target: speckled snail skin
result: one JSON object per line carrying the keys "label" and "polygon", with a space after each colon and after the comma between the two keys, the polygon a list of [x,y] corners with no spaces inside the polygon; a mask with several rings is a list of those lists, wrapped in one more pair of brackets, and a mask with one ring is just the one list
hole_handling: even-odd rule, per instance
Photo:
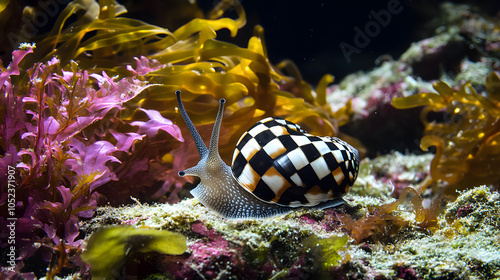
{"label": "speckled snail skin", "polygon": [[357,177],[359,166],[359,155],[357,150],[340,139],[333,137],[319,137],[308,134],[295,124],[279,118],[267,118],[258,122],[241,136],[234,153],[231,168],[223,162],[218,151],[218,141],[225,100],[221,99],[208,150],[190,119],[182,103],[180,91],[176,91],[179,110],[195,142],[200,158],[198,165],[179,172],[179,176],[198,176],[202,181],[190,193],[203,204],[225,218],[232,219],[244,219],[265,218],[287,213],[299,207],[310,207],[321,209],[338,206],[344,203],[342,196],[350,189]]}

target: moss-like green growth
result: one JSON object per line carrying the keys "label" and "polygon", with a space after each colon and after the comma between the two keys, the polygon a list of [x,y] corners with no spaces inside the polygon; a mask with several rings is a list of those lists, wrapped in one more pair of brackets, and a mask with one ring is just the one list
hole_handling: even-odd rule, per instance
{"label": "moss-like green growth", "polygon": [[164,275],[159,273],[155,273],[150,275],[146,278],[143,280],[167,280],[174,279],[169,275]]}
{"label": "moss-like green growth", "polygon": [[81,256],[84,261],[90,265],[90,269],[93,279],[115,279],[119,278],[121,268],[134,253],[143,253],[156,252],[163,254],[179,255],[185,252],[187,248],[186,239],[183,235],[176,233],[151,229],[140,229],[129,226],[114,226],[101,228],[92,235],[88,242],[87,249]]}
{"label": "moss-like green growth", "polygon": [[421,279],[498,279],[500,264],[500,246],[498,242],[499,231],[498,226],[500,203],[500,196],[498,192],[491,192],[488,187],[482,186],[460,193],[456,201],[448,204],[444,215],[439,215],[435,232],[426,234],[414,235],[386,245],[364,245],[355,250],[349,250],[353,261],[358,264],[363,263],[369,263],[368,267],[383,274],[388,278],[400,277],[407,269]]}
{"label": "moss-like green growth", "polygon": [[270,251],[270,246],[267,244],[262,242],[258,247],[254,248],[253,246],[245,244],[242,249],[242,255],[246,262],[252,267],[259,267],[268,260]]}
{"label": "moss-like green growth", "polygon": [[[429,171],[429,164],[432,158],[433,154],[415,155],[404,155],[398,152],[393,152],[385,155],[381,155],[374,159],[365,158],[361,161],[358,176],[358,178],[349,192],[348,196],[358,195],[367,199],[371,198],[375,198],[382,204],[395,193],[399,194],[407,186],[412,186],[417,187],[420,182],[426,177]],[[370,205],[376,205],[374,201],[370,201]]]}
{"label": "moss-like green growth", "polygon": [[172,278],[167,275],[163,275],[159,273],[155,273],[157,274],[152,274],[148,276],[148,277],[144,279],[147,280],[167,280],[174,279]]}
{"label": "moss-like green growth", "polygon": [[462,193],[458,199],[449,205],[447,210],[445,213],[445,217],[448,224],[459,230],[461,234],[467,234],[475,231],[482,230],[489,231],[500,226],[500,196],[497,192],[493,193],[485,185]]}
{"label": "moss-like green growth", "polygon": [[334,236],[327,238],[321,239],[315,236],[311,236],[304,241],[304,246],[310,249],[310,253],[319,257],[314,259],[320,263],[319,267],[324,270],[328,270],[335,266],[339,264],[342,259],[342,257],[338,252],[347,244],[348,240],[347,234],[342,236]]}

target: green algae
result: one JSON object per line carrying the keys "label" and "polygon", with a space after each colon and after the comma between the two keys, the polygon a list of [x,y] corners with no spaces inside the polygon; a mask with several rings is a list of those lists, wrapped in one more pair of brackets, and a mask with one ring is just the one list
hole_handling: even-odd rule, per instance
{"label": "green algae", "polygon": [[265,243],[261,243],[258,247],[254,247],[250,245],[244,245],[242,249],[242,256],[251,267],[255,267],[257,268],[262,266],[268,259],[269,253],[270,253],[270,249],[269,245]]}
{"label": "green algae", "polygon": [[171,276],[163,275],[159,273],[155,273],[150,275],[146,278],[143,280],[167,280],[174,279]]}
{"label": "green algae", "polygon": [[458,199],[454,202],[450,204],[444,215],[447,225],[459,230],[461,234],[467,234],[481,230],[486,231],[498,230],[500,226],[500,196],[497,192],[492,193],[486,185],[466,191],[462,192]]}
{"label": "green algae", "polygon": [[120,276],[120,271],[127,261],[130,258],[136,253],[145,253],[156,252],[162,254],[178,255],[183,253],[187,250],[186,239],[183,235],[177,233],[165,231],[160,231],[152,229],[141,229],[130,226],[115,226],[111,227],[104,227],[97,230],[89,239],[86,250],[81,256],[84,261],[90,265],[90,269],[93,279],[118,279]]}
{"label": "green algae", "polygon": [[[500,268],[500,246],[499,242],[500,230],[498,222],[500,207],[500,195],[496,192],[491,192],[488,187],[482,186],[461,193],[456,201],[448,203],[445,213],[439,216],[437,230],[433,233],[421,234],[399,239],[398,242],[384,246],[376,245],[371,246],[370,250],[364,250],[360,247],[350,251],[353,261],[358,267],[373,269],[388,278],[394,278],[397,274],[396,267],[410,267],[420,279],[496,279],[500,276],[497,272]],[[418,230],[418,226],[413,228],[414,232]]]}
{"label": "green algae", "polygon": [[346,234],[342,236],[333,236],[328,238],[320,239],[315,236],[311,236],[304,241],[304,245],[310,249],[310,253],[314,255],[320,257],[315,260],[320,262],[319,267],[324,270],[328,270],[337,265],[341,262],[343,258],[339,253],[347,244],[349,239]]}
{"label": "green algae", "polygon": [[[179,232],[185,235],[188,241],[187,256],[197,254],[191,245],[208,238],[192,231],[193,223],[201,223],[208,229],[213,230],[217,237],[227,241],[227,248],[213,247],[221,252],[239,252],[239,267],[243,264],[257,272],[257,279],[288,279],[292,277],[320,276],[329,277],[337,273],[346,279],[365,279],[376,276],[380,279],[393,279],[401,276],[402,271],[409,271],[419,279],[469,278],[480,279],[493,279],[500,277],[496,271],[500,268],[499,221],[500,195],[483,186],[460,193],[456,201],[448,203],[444,212],[438,219],[436,229],[431,231],[420,228],[411,209],[403,205],[393,212],[400,219],[405,221],[406,225],[395,232],[389,227],[385,229],[392,236],[384,242],[354,244],[348,234],[340,238],[342,224],[336,226],[335,213],[344,211],[299,210],[286,215],[263,220],[233,221],[222,219],[204,207],[196,199],[186,199],[175,205],[157,204],[139,204],[117,208],[99,208],[99,216],[93,218],[84,229],[91,232],[101,223],[123,223]],[[379,199],[368,196],[352,195],[347,198],[351,208],[348,213],[355,218],[384,203],[392,202],[393,198]],[[416,159],[414,155],[397,155],[391,167],[406,166],[390,171],[400,174],[415,172],[428,165],[429,154]],[[370,161],[369,165],[387,169],[387,158],[379,157]],[[189,263],[202,269],[207,263]],[[322,255],[321,251],[328,252],[329,247],[335,253]],[[266,272],[261,267],[270,268]],[[332,226],[325,230],[324,225]],[[235,279],[244,279],[233,275]],[[368,172],[363,176],[371,176]],[[239,269],[234,265],[233,270]],[[319,245],[316,250],[315,243]]]}

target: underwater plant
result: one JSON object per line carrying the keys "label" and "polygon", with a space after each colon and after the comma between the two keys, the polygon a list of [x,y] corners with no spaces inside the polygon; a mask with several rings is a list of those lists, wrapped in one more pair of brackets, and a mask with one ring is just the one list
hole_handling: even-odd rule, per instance
{"label": "underwater plant", "polygon": [[[422,93],[406,97],[397,97],[392,99],[392,105],[399,109],[404,109],[424,106],[420,117],[425,126],[425,135],[421,140],[420,145],[423,151],[435,145],[436,153],[430,164],[430,176],[414,188],[409,186],[402,190],[397,201],[377,207],[360,218],[354,219],[349,215],[338,215],[349,235],[358,243],[367,240],[376,240],[384,242],[391,239],[394,234],[404,227],[413,226],[394,212],[400,206],[405,204],[406,197],[410,194],[415,218],[414,225],[422,229],[433,231],[437,227],[438,216],[444,208],[444,194],[451,197],[458,195],[457,190],[462,190],[482,184],[491,185],[498,189],[500,181],[500,172],[497,164],[500,159],[499,143],[500,139],[500,85],[500,78],[498,72],[493,72],[486,79],[485,87],[487,95],[480,94],[467,82],[456,91],[443,82],[435,82],[434,87],[437,93]],[[432,184],[440,187],[430,203],[424,207],[423,199],[420,194]]]}
{"label": "underwater plant", "polygon": [[[146,111],[150,121],[125,123],[119,117],[119,113],[125,110],[126,104],[149,86],[147,82],[139,80],[139,76],[161,67],[159,63],[142,58],[137,60],[137,66],[130,77],[119,79],[110,77],[104,72],[91,74],[80,68],[76,62],[70,62],[69,69],[62,68],[58,59],[54,58],[46,63],[36,63],[21,76],[18,63],[33,52],[34,45],[23,45],[24,49],[14,51],[12,62],[7,68],[1,67],[0,110],[0,134],[2,153],[0,164],[1,170],[15,170],[10,181],[15,185],[15,195],[8,200],[8,184],[2,185],[1,210],[10,211],[9,218],[16,218],[16,259],[21,260],[33,256],[38,249],[44,249],[41,254],[45,260],[52,262],[46,275],[50,278],[68,264],[68,260],[79,251],[82,243],[78,225],[79,218],[90,218],[97,203],[98,195],[97,188],[112,180],[118,180],[126,174],[130,176],[145,167],[140,165],[115,165],[133,151],[134,144],[147,136],[151,137],[163,129],[179,141],[183,141],[179,128],[154,110]],[[3,238],[6,233],[7,217],[0,217]],[[2,171],[1,182],[7,182],[6,173]],[[17,271],[23,267],[22,261],[17,263]],[[3,248],[8,244],[2,243]]]}
{"label": "underwater plant", "polygon": [[[168,119],[174,120],[178,117],[174,92],[182,89],[187,108],[197,108],[188,112],[203,138],[209,138],[209,128],[213,122],[217,111],[218,99],[226,99],[225,120],[221,129],[221,156],[226,162],[230,161],[234,146],[241,134],[257,121],[269,116],[281,117],[298,124],[311,134],[334,136],[338,134],[338,127],[348,122],[352,113],[350,100],[334,112],[326,100],[326,88],[333,80],[332,75],[325,75],[315,90],[303,80],[299,72],[292,62],[285,61],[275,66],[269,62],[263,40],[263,29],[259,26],[254,27],[254,36],[250,38],[246,47],[217,40],[217,31],[227,29],[233,38],[246,23],[246,15],[240,3],[234,0],[224,0],[216,4],[212,10],[206,13],[205,18],[196,18],[172,31],[168,29],[125,17],[126,9],[114,0],[98,1],[75,0],[69,3],[59,15],[51,31],[34,38],[38,49],[20,66],[28,68],[37,61],[48,61],[56,55],[63,67],[75,59],[83,69],[98,73],[103,70],[110,75],[129,75],[126,66],[131,63],[133,57],[145,56],[163,63],[165,67],[147,75],[149,82],[158,85],[150,88],[133,103],[138,106],[133,110],[122,112],[121,118],[127,121],[136,121],[144,116],[144,110],[155,110]],[[148,165],[153,166],[157,172],[151,173],[155,181],[135,182],[134,186],[150,187],[160,181],[164,182],[152,197],[173,203],[179,201],[178,193],[189,179],[175,177],[171,169],[182,170],[195,163],[196,159],[185,153],[192,141],[182,145],[173,143],[165,148],[152,148],[160,156]],[[222,16],[229,10],[236,14],[235,19]],[[129,193],[120,193],[117,197],[129,198]],[[124,203],[118,198],[115,203]]]}
{"label": "underwater plant", "polygon": [[346,235],[340,236],[333,236],[328,238],[320,239],[313,235],[304,240],[304,246],[311,250],[310,254],[315,255],[315,259],[319,264],[318,266],[320,270],[328,270],[337,265],[342,261],[342,256],[338,252],[342,250],[342,248],[346,246],[348,242],[348,238]]}
{"label": "underwater plant", "polygon": [[139,253],[145,253],[156,252],[161,254],[178,255],[184,253],[187,249],[186,239],[182,234],[166,231],[160,231],[155,229],[141,228],[137,228],[130,226],[116,226],[112,227],[102,227],[92,234],[88,241],[86,250],[81,256],[83,261],[90,265],[90,272],[93,279],[118,279],[123,276],[121,271],[126,263],[132,259]]}
{"label": "underwater plant", "polygon": [[[124,8],[113,1],[109,0],[97,3],[92,1],[74,1],[69,3],[59,16],[51,32],[37,42],[38,53],[32,59],[45,61],[54,56],[58,57],[63,65],[71,60],[78,60],[81,67],[112,70],[119,74],[124,72],[120,64],[129,63],[132,57],[145,55],[167,66],[151,74],[152,81],[160,86],[148,89],[148,95],[139,101],[140,108],[155,109],[171,119],[175,116],[175,90],[183,90],[187,108],[198,108],[191,113],[194,124],[214,123],[206,115],[215,115],[219,99],[225,98],[227,102],[225,129],[229,138],[221,140],[234,145],[247,126],[266,116],[286,117],[290,121],[300,124],[311,133],[321,135],[336,135],[338,127],[337,120],[345,123],[348,119],[349,113],[348,107],[340,109],[337,114],[331,110],[326,101],[326,86],[333,81],[333,76],[327,75],[323,78],[315,92],[302,78],[291,62],[287,61],[274,66],[269,62],[263,42],[263,29],[258,26],[254,28],[255,35],[249,39],[248,47],[240,47],[233,44],[216,40],[218,30],[227,29],[233,38],[246,21],[246,14],[238,1],[228,0],[221,1],[206,15],[206,19],[196,18],[173,31],[121,16],[125,12]],[[221,17],[230,8],[238,14],[236,19]],[[229,158],[231,152],[223,150],[223,158]],[[81,10],[88,10],[92,14],[80,15]],[[68,22],[70,15],[77,16],[76,20]],[[289,72],[292,77],[286,76],[279,70]]]}
{"label": "underwater plant", "polygon": [[[500,157],[500,78],[498,72],[493,72],[486,78],[485,85],[486,91],[484,95],[478,92],[468,83],[463,84],[458,90],[454,90],[444,82],[435,82],[434,87],[437,93],[421,93],[413,96],[394,98],[391,103],[395,108],[402,109],[425,106],[421,113],[421,120],[425,125],[425,135],[421,140],[420,147],[426,151],[430,146],[435,146],[436,152],[430,166],[431,181],[421,187],[424,188],[431,183],[443,181],[446,185],[444,192],[450,195],[456,195],[455,190],[463,190],[470,187],[484,184],[495,186],[498,190],[500,181],[499,165]],[[442,120],[430,120],[432,112],[444,114]]]}

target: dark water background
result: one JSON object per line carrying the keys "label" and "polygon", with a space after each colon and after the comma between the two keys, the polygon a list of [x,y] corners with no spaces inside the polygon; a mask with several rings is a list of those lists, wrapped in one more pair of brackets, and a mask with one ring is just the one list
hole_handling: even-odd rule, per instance
{"label": "dark water background", "polygon": [[[230,38],[228,32],[219,32],[218,39],[237,43],[242,46],[246,45],[255,25],[259,24],[264,27],[266,43],[270,60],[274,64],[286,59],[291,59],[296,63],[306,81],[315,85],[325,73],[334,74],[338,83],[345,75],[361,70],[368,70],[374,67],[377,58],[387,54],[396,60],[414,42],[432,36],[439,25],[439,5],[447,1],[433,0],[409,0],[391,1],[395,6],[397,1],[402,10],[399,14],[393,14],[387,26],[381,28],[377,35],[371,38],[369,44],[358,54],[353,54],[349,63],[338,46],[343,42],[353,45],[356,27],[363,29],[373,19],[370,14],[372,11],[377,13],[386,9],[391,0],[374,1],[370,0],[331,1],[319,0],[298,1],[276,0],[269,1],[261,0],[241,0],[247,15],[247,24],[238,34],[236,38]],[[452,1],[456,4],[468,4],[472,6],[473,11],[479,11],[491,17],[498,16],[500,11],[500,1]],[[144,20],[150,23],[161,25],[149,12],[133,10],[129,9],[129,16]],[[135,0],[120,2],[128,6],[134,2],[141,2],[143,7],[147,7],[149,3],[161,2],[164,7],[169,1],[152,0],[142,1]],[[197,4],[204,10],[209,10],[217,1],[202,1]]]}
{"label": "dark water background", "polygon": [[[306,81],[315,86],[325,73],[333,74],[338,82],[348,74],[361,70],[368,70],[376,66],[377,59],[381,57],[398,59],[401,54],[408,49],[411,43],[432,36],[441,23],[439,6],[446,1],[438,0],[352,0],[345,1],[323,0],[292,1],[282,0],[240,0],[247,14],[247,25],[240,30],[235,38],[231,38],[227,30],[218,31],[217,39],[246,47],[255,25],[259,24],[264,27],[266,44],[271,63],[276,64],[285,59],[291,59],[298,67]],[[123,16],[140,20],[172,30],[176,29],[193,18],[203,14],[197,9],[189,9],[179,10],[178,7],[190,6],[188,0],[117,0],[128,9],[128,13]],[[375,19],[371,15],[388,9],[388,5],[396,5],[402,11],[392,15],[386,26],[381,26],[374,36],[369,38],[369,43],[359,49],[360,53],[352,54],[347,60],[339,45],[343,42],[354,46],[355,28],[363,29]],[[456,1],[452,3],[470,5],[473,12],[499,18],[500,13],[500,0],[476,1]],[[17,9],[13,10],[21,16],[23,7],[30,6],[38,7],[42,2],[66,3],[71,0],[16,0]],[[221,1],[217,0],[198,0],[197,5],[203,11],[208,11]],[[38,35],[50,31],[57,17],[49,17],[49,23],[37,27]],[[0,55],[3,61],[9,61],[12,48],[6,44],[0,48]],[[22,24],[10,19],[8,24]],[[59,13],[63,7],[56,5]],[[231,16],[231,9],[224,15]]]}

